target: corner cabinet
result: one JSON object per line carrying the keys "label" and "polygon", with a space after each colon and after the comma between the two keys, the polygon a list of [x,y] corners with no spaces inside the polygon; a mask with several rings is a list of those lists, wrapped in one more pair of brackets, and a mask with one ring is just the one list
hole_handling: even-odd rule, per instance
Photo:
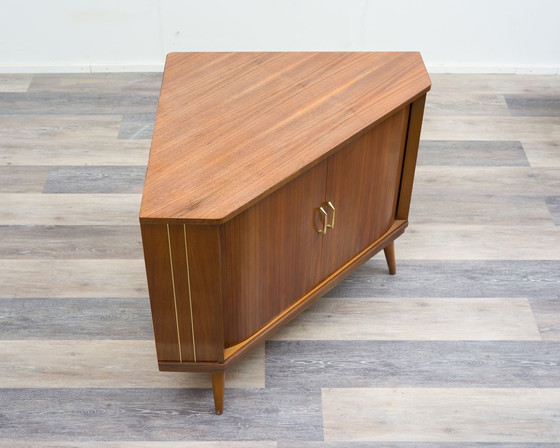
{"label": "corner cabinet", "polygon": [[253,347],[308,306],[381,249],[385,251],[391,274],[396,273],[393,241],[406,229],[426,92],[431,86],[419,53],[171,53],[166,62],[140,215],[141,228],[159,368],[166,371],[204,371],[212,373],[216,413],[223,411],[224,372]]}

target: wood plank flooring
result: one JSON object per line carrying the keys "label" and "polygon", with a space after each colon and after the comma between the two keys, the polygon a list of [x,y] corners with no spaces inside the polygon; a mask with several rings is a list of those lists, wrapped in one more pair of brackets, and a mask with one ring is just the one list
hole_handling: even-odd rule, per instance
{"label": "wood plank flooring", "polygon": [[323,389],[323,412],[325,440],[362,441],[377,441],[475,442],[481,439],[491,442],[533,442],[537,433],[542,442],[557,442],[560,438],[559,389],[552,390],[527,388],[520,389],[478,388],[382,388],[370,389],[354,388],[332,389]]}
{"label": "wood plank flooring", "polygon": [[398,275],[389,277],[383,256],[376,256],[228,373],[224,415],[214,416],[209,377],[203,374],[158,373],[137,218],[161,75],[146,73],[112,73],[108,74],[74,74],[0,75],[0,448],[258,448],[556,448],[560,446],[560,88],[560,76],[492,75],[433,75],[433,89],[428,98],[409,228],[396,243]]}

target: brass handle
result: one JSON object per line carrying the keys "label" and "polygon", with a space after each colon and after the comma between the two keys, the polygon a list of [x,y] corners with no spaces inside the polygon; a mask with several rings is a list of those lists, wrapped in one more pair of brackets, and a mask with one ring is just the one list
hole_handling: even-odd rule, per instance
{"label": "brass handle", "polygon": [[317,232],[322,234],[326,234],[328,226],[328,214],[322,206],[318,208],[320,209],[319,210],[322,214],[323,225],[323,229],[321,230],[322,229],[317,230]]}
{"label": "brass handle", "polygon": [[330,209],[332,209],[332,217],[331,224],[327,224],[327,227],[333,229],[334,229],[335,223],[335,213],[336,211],[334,206],[330,200],[327,204]]}

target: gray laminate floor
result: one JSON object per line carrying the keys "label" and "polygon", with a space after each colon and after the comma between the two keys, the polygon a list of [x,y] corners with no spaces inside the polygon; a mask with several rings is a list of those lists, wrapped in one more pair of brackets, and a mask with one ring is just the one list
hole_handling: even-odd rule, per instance
{"label": "gray laminate floor", "polygon": [[434,75],[426,109],[409,229],[396,243],[398,275],[389,277],[383,257],[375,257],[301,316],[257,349],[228,375],[224,415],[214,416],[209,378],[203,374],[160,373],[157,369],[137,217],[161,74],[1,75],[0,80],[0,447],[161,448],[289,447],[300,448],[527,448],[560,447],[560,76],[468,75]]}

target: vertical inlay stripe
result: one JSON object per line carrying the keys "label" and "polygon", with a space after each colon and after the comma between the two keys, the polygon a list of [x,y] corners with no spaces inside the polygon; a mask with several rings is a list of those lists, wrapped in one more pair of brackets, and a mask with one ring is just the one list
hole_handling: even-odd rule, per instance
{"label": "vertical inlay stripe", "polygon": [[173,268],[173,261],[171,245],[170,239],[170,235],[169,224],[167,224],[167,232],[169,252],[171,276],[173,293],[174,305],[177,333],[178,344],[179,356],[179,361],[182,362],[182,354],[180,333],[178,317],[177,305],[176,296],[175,282]]}
{"label": "vertical inlay stripe", "polygon": [[193,350],[194,362],[197,362],[196,349],[195,337],[194,328],[194,323],[192,307],[192,301],[191,286],[189,265],[188,254],[187,241],[186,230],[186,226],[187,225],[183,224],[184,236],[185,249],[186,265],[187,275],[188,289],[189,301],[191,324],[191,329],[193,345]]}

